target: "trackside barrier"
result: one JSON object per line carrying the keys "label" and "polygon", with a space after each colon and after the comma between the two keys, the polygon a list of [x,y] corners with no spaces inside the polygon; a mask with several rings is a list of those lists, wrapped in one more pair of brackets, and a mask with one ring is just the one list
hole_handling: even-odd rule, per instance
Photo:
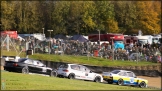
{"label": "trackside barrier", "polygon": [[[108,72],[109,72],[113,70],[119,69],[119,70],[123,69],[121,70],[128,70],[132,71],[138,76],[148,76],[155,77],[162,76],[161,65],[158,65],[154,66],[156,65],[142,66],[124,66],[110,67],[106,67],[94,66],[84,65],[93,71],[97,73]],[[50,68],[56,69],[62,64],[66,64],[68,63],[60,62],[56,62],[43,60],[39,60],[48,67],[52,67]],[[1,62],[2,64],[2,61]]]}
{"label": "trackside barrier", "polygon": [[[92,70],[94,72],[98,73],[107,72],[118,69],[128,70],[132,71],[138,76],[144,76],[157,77],[162,75],[161,70],[161,69],[158,69],[159,68],[160,68],[160,65],[157,66],[156,68],[157,68],[157,69],[146,69],[148,67],[146,66],[139,66],[131,67],[133,66],[126,68],[128,67],[117,66],[119,67],[105,67],[95,66],[83,65],[85,66]],[[48,61],[48,65],[49,63],[48,67],[50,67],[54,69],[57,69],[61,64],[65,64],[67,63],[60,62],[56,62]],[[145,69],[144,71],[142,68],[146,68]],[[154,66],[149,68],[153,68],[154,67],[155,68]],[[137,68],[139,69],[134,69]]]}

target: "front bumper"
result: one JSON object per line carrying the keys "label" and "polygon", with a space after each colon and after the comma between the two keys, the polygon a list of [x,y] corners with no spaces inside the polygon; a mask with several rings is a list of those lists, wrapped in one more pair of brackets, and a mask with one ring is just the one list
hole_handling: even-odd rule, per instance
{"label": "front bumper", "polygon": [[113,80],[113,77],[111,76],[102,76],[104,80]]}

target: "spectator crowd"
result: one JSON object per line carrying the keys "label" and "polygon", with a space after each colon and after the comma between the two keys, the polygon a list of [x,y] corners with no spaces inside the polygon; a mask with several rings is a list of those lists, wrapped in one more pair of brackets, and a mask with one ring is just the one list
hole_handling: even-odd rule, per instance
{"label": "spectator crowd", "polygon": [[[25,40],[10,39],[14,42],[11,44],[15,44],[17,49],[20,51],[24,51],[27,49],[31,49],[35,52],[33,53],[46,53],[51,54],[66,55],[70,55],[91,56],[95,56],[107,59],[120,60],[126,60],[135,61],[137,60],[144,61],[161,62],[162,58],[161,60],[162,45],[153,43],[152,45],[148,44],[143,45],[136,43],[135,44],[131,43],[129,45],[125,45],[125,49],[124,50],[120,49],[114,49],[111,44],[107,43],[104,43],[100,44],[97,42],[92,42],[88,41],[86,42],[82,42],[71,40],[66,40],[60,39],[50,38],[44,41],[40,41],[37,39],[33,37],[26,37]],[[2,43],[4,44],[1,44],[2,48],[5,48],[6,43]],[[4,39],[6,38],[1,38],[1,43]],[[137,55],[132,55],[133,53]],[[28,46],[25,45],[29,44],[28,45]],[[29,48],[26,48],[27,47]]]}

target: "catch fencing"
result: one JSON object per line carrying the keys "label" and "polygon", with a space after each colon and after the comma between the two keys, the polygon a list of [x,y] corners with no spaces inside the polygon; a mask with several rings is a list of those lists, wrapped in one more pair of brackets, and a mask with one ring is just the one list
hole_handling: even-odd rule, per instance
{"label": "catch fencing", "polygon": [[[103,58],[107,59],[122,60],[130,60],[134,61],[138,60],[143,61],[152,61],[157,62],[158,59],[157,58],[158,55],[161,55],[159,49],[159,48],[152,47],[148,48],[143,48],[135,46],[131,48],[128,46],[123,50],[119,49],[115,50],[112,49],[112,45],[108,44],[103,44],[100,46],[99,44],[88,42],[82,42],[70,40],[66,40],[51,38],[47,39],[43,41],[36,38],[32,36],[27,36],[23,38],[25,39],[13,39],[4,35],[2,36],[1,37],[1,50],[14,51],[16,51],[18,55],[19,54],[22,52],[24,52],[29,49],[33,50],[34,53],[47,54],[56,54],[66,55],[85,56],[94,56]],[[137,53],[137,55],[133,55],[132,57],[129,56],[133,53]],[[97,51],[97,54],[94,53]]]}

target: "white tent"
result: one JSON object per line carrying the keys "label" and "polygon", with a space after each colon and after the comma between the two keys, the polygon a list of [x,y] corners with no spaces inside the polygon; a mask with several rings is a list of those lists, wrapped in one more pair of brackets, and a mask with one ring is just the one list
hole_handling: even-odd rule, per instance
{"label": "white tent", "polygon": [[21,41],[24,40],[25,42],[25,39],[18,35],[18,36],[17,39],[18,37]]}
{"label": "white tent", "polygon": [[45,34],[38,33],[34,33],[33,36],[37,39],[41,41],[42,41],[46,40],[45,35]]}

